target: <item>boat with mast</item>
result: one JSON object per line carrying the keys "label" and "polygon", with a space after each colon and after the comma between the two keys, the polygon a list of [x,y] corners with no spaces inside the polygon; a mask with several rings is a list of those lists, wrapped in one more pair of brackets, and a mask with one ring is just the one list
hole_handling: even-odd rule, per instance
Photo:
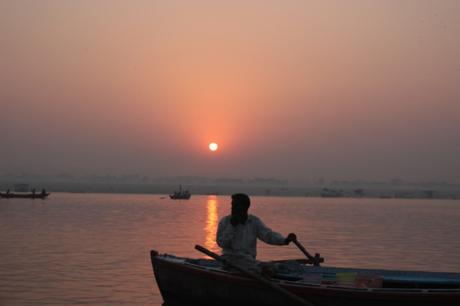
{"label": "boat with mast", "polygon": [[190,199],[191,195],[190,191],[188,190],[184,190],[182,189],[182,185],[179,185],[179,189],[178,191],[174,191],[173,193],[169,195],[171,199]]}

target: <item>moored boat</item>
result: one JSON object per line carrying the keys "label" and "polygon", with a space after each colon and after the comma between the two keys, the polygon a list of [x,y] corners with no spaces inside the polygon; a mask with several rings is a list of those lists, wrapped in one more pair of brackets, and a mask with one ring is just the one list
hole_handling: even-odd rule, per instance
{"label": "moored boat", "polygon": [[171,194],[169,195],[171,199],[190,199],[191,195],[190,191],[186,190],[182,190],[182,186],[180,184],[178,191],[174,191],[173,194]]}
{"label": "moored boat", "polygon": [[40,199],[44,199],[50,195],[50,193],[26,193],[1,193],[0,191],[0,198],[23,198]]}
{"label": "moored boat", "polygon": [[[282,265],[287,265],[291,262],[298,262],[297,269],[288,273],[280,273],[267,280],[316,306],[449,306],[460,305],[460,273],[423,272],[407,271],[359,269],[313,266],[297,261],[277,261]],[[155,278],[166,305],[264,305],[268,306],[283,305],[296,305],[277,291],[271,290],[262,283],[248,277],[237,272],[225,270],[219,262],[212,260],[183,258],[151,251],[151,259]],[[342,283],[336,279],[345,275],[352,275],[357,277],[351,282]]]}
{"label": "moored boat", "polygon": [[331,198],[343,197],[343,193],[340,189],[339,191],[332,189],[327,188],[323,188],[320,194],[322,196],[320,197]]}

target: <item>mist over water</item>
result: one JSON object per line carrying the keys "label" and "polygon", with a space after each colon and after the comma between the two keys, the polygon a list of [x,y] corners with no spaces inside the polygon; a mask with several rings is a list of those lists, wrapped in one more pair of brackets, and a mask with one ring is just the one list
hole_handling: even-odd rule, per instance
{"label": "mist over water", "polygon": [[[230,199],[226,196],[193,196],[189,201],[174,201],[159,195],[132,195],[55,193],[45,200],[0,199],[0,297],[0,305],[77,305],[160,305],[162,300],[154,280],[149,255],[151,249],[180,256],[202,257],[193,247],[196,243],[215,251],[219,250],[215,242],[215,233],[219,219],[230,212]],[[311,253],[319,252],[326,260],[326,265],[369,268],[407,269],[415,270],[460,272],[460,242],[457,238],[460,228],[460,202],[452,200],[374,199],[266,197],[252,197],[251,213],[260,217],[269,227],[284,234],[295,231],[299,239]],[[262,260],[300,258],[304,256],[293,246],[270,246],[258,242],[258,258]]]}

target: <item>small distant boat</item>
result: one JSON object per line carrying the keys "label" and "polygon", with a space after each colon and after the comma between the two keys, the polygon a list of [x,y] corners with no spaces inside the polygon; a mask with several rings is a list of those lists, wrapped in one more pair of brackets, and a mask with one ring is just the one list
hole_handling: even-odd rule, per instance
{"label": "small distant boat", "polygon": [[320,197],[331,198],[342,197],[343,195],[342,191],[341,190],[339,191],[332,189],[327,188],[323,188],[320,195],[322,196]]}
{"label": "small distant boat", "polygon": [[174,193],[169,195],[171,199],[190,199],[191,195],[191,193],[187,190],[182,190],[182,186],[180,184],[178,191],[174,191]]}
{"label": "small distant boat", "polygon": [[9,192],[4,193],[0,192],[0,198],[23,198],[40,199],[44,199],[50,195],[50,193],[42,193],[44,192],[38,193],[7,193]]}

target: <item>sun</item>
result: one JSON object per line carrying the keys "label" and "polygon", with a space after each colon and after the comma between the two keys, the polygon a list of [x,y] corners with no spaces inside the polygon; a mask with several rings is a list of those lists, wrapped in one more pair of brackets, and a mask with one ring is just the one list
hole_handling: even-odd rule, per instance
{"label": "sun", "polygon": [[218,147],[218,144],[214,142],[211,142],[209,145],[209,150],[215,152],[213,151],[217,151]]}

